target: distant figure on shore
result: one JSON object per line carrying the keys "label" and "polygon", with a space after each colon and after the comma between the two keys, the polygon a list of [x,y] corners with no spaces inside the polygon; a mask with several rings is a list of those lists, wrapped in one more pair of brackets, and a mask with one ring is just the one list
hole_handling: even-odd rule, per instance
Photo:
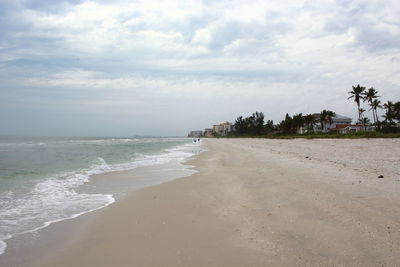
{"label": "distant figure on shore", "polygon": [[200,140],[200,138],[198,138],[198,143]]}
{"label": "distant figure on shore", "polygon": [[196,139],[195,138],[193,142],[196,143]]}

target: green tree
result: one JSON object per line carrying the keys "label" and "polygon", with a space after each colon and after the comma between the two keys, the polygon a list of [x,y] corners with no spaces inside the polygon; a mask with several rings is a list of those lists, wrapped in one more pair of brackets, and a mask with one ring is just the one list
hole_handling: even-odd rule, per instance
{"label": "green tree", "polygon": [[278,126],[279,129],[282,133],[287,134],[291,134],[295,133],[296,129],[295,129],[292,117],[287,114],[286,113],[285,119],[280,122]]}
{"label": "green tree", "polygon": [[319,120],[321,125],[321,128],[323,132],[327,132],[327,123],[332,124],[333,118],[334,117],[336,116],[335,112],[329,110],[325,110],[324,108],[324,110],[320,112]]}
{"label": "green tree", "polygon": [[399,101],[395,103],[394,102],[393,109],[394,115],[394,119],[396,119],[399,124],[400,122],[400,101]]}
{"label": "green tree", "polygon": [[304,123],[304,119],[303,118],[302,113],[298,113],[300,114],[293,115],[292,121],[293,125],[291,125],[295,128],[295,132],[299,132],[299,130],[302,126],[303,128]]}
{"label": "green tree", "polygon": [[387,101],[383,106],[384,109],[386,109],[385,116],[384,114],[385,122],[385,123],[389,125],[393,125],[394,123],[395,116],[394,105],[392,101]]}
{"label": "green tree", "polygon": [[264,130],[264,114],[261,112],[256,112],[251,115],[251,116],[244,118],[240,115],[235,121],[234,126],[235,132],[234,130],[234,135],[244,136],[245,135],[250,136],[255,135],[259,135],[263,134]]}
{"label": "green tree", "polygon": [[362,93],[364,102],[368,102],[371,108],[373,116],[374,124],[376,124],[378,120],[376,109],[374,109],[374,100],[377,100],[375,99],[381,96],[378,96],[378,91],[372,87]]}
{"label": "green tree", "polygon": [[267,120],[266,124],[265,125],[265,131],[267,134],[273,132],[275,129],[273,122],[273,120]]}
{"label": "green tree", "polygon": [[376,119],[376,123],[380,122],[379,121],[379,115],[378,117],[377,109],[380,108],[378,109],[382,108],[381,101],[379,99],[375,99],[372,101],[371,108],[372,109],[375,111]]}
{"label": "green tree", "polygon": [[352,86],[352,91],[347,92],[351,95],[347,98],[349,99],[354,98],[354,101],[357,105],[358,115],[358,119],[360,123],[362,119],[361,117],[360,108],[360,100],[364,99],[363,98],[363,92],[364,92],[366,88],[358,84],[357,86]]}
{"label": "green tree", "polygon": [[253,121],[253,125],[252,125],[254,132],[256,135],[260,135],[263,133],[264,127],[264,114],[261,112],[256,112],[252,114]]}
{"label": "green tree", "polygon": [[305,125],[306,125],[308,131],[313,130],[313,128],[314,124],[318,121],[317,120],[314,115],[310,114],[306,114],[308,115],[303,116],[303,120]]}
{"label": "green tree", "polygon": [[237,135],[242,135],[244,134],[246,129],[244,128],[246,128],[245,121],[244,121],[242,116],[240,116],[235,120],[234,127],[236,136]]}
{"label": "green tree", "polygon": [[363,108],[361,108],[360,107],[359,112],[361,119],[359,122],[363,127],[364,125],[363,120],[364,122],[363,118],[364,120],[364,112],[367,111]]}
{"label": "green tree", "polygon": [[366,131],[366,124],[367,126],[370,122],[369,118],[365,117],[363,118],[362,119],[362,124],[364,128],[364,131]]}

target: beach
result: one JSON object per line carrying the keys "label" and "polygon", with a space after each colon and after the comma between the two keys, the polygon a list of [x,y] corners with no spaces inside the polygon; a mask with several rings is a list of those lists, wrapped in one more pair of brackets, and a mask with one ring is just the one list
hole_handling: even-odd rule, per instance
{"label": "beach", "polygon": [[[25,261],[19,261],[21,266],[151,266],[400,266],[400,214],[400,139],[307,140],[229,139],[206,139],[203,145],[206,151],[185,162],[197,172],[192,175],[136,191],[104,208],[46,228],[38,235],[49,236],[51,232],[56,236],[53,241],[39,241],[34,253],[25,253]],[[112,177],[115,173],[103,174],[103,179]]]}

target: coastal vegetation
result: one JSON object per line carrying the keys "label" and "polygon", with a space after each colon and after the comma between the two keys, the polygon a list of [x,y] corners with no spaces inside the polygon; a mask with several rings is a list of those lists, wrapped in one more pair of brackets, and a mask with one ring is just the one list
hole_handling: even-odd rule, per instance
{"label": "coastal vegetation", "polygon": [[[388,101],[382,104],[377,90],[373,87],[367,88],[358,84],[350,89],[348,99],[353,100],[357,108],[358,118],[356,122],[353,126],[356,131],[352,132],[340,133],[336,130],[328,129],[327,125],[331,124],[336,115],[334,111],[324,109],[318,113],[312,114],[307,114],[299,113],[291,116],[287,113],[284,119],[277,124],[270,120],[265,120],[264,112],[256,112],[248,117],[238,116],[234,123],[232,129],[227,135],[231,137],[251,137],[284,138],[384,138],[389,138],[400,137],[400,101]],[[366,107],[371,114],[372,120],[368,117]],[[380,117],[379,113],[380,109],[384,112]]]}
{"label": "coastal vegetation", "polygon": [[400,133],[392,133],[376,132],[361,131],[357,132],[348,133],[344,134],[335,132],[321,133],[316,133],[294,134],[286,134],[278,133],[261,136],[253,136],[255,137],[275,139],[291,139],[295,138],[310,139],[332,139],[330,138],[339,139],[346,139],[369,138],[400,138]]}

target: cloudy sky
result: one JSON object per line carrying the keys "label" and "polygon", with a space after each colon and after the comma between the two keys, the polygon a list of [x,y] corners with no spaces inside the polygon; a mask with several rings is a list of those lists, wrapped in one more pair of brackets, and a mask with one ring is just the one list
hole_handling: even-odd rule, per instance
{"label": "cloudy sky", "polygon": [[221,0],[186,1],[68,0],[0,0],[0,135],[115,135],[120,136],[143,135],[184,135],[190,130],[201,129],[222,121],[233,120],[240,115],[249,115],[255,111],[263,111],[267,119],[277,122],[286,114],[318,112],[323,109],[330,109],[340,114],[356,118],[356,107],[346,96],[352,85],[358,84],[376,88],[384,100],[400,101],[400,2],[396,0],[337,0],[315,1],[307,0],[251,1]]}

